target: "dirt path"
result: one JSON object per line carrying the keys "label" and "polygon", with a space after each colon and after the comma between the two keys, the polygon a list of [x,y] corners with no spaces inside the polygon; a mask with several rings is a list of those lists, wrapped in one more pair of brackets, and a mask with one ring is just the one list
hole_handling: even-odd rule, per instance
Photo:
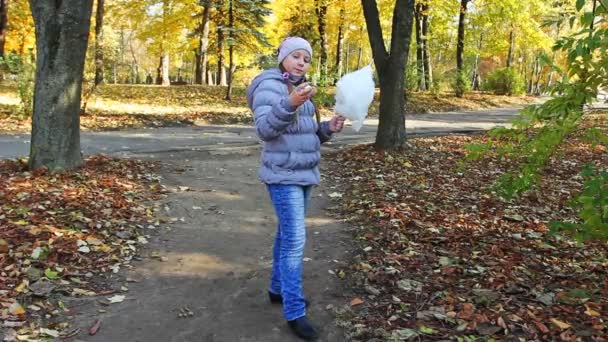
{"label": "dirt path", "polygon": [[[142,260],[132,263],[134,269],[117,274],[116,287],[128,286],[124,302],[105,306],[94,300],[70,303],[75,309],[77,326],[81,327],[81,334],[75,338],[81,341],[219,341],[223,342],[248,341],[297,341],[287,329],[280,306],[269,304],[266,293],[271,265],[271,249],[276,225],[273,212],[264,186],[257,180],[258,148],[254,147],[236,152],[198,152],[190,151],[158,154],[151,156],[138,156],[162,161],[163,182],[169,189],[175,189],[163,203],[163,212],[169,218],[178,218],[177,222],[165,225],[156,232],[147,249],[141,252]],[[326,207],[330,206],[326,188],[315,189],[307,222],[308,236],[304,269],[304,290],[312,303],[307,314],[321,330],[321,341],[344,341],[342,331],[335,325],[332,307],[340,307],[348,303],[349,298],[343,295],[341,280],[328,272],[341,267],[348,259],[348,227],[327,215]],[[94,337],[86,333],[96,319],[102,319],[101,329]],[[184,306],[194,314],[190,317],[184,318],[177,317]],[[144,280],[136,283],[126,283],[126,277]],[[184,192],[177,187],[190,187]]]}

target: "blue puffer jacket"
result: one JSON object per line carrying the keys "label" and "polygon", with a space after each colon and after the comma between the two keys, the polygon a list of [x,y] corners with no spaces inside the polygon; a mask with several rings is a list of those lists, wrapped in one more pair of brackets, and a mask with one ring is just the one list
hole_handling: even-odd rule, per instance
{"label": "blue puffer jacket", "polygon": [[254,119],[257,135],[264,142],[259,173],[260,179],[267,184],[317,185],[320,180],[319,168],[320,154],[320,144],[329,140],[332,134],[327,121],[318,126],[315,116],[314,104],[309,100],[296,109],[289,104],[287,84],[283,81],[281,71],[277,69],[269,69],[257,76],[247,89],[247,101],[254,114]]}

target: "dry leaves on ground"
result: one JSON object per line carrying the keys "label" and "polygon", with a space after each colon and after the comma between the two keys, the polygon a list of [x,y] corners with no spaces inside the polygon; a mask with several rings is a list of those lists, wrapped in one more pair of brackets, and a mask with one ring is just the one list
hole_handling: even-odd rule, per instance
{"label": "dry leaves on ground", "polygon": [[45,320],[45,329],[50,328],[60,336],[65,336],[67,324],[61,323],[59,318],[62,311],[69,311],[60,300],[61,296],[84,296],[111,295],[114,291],[103,288],[92,279],[106,272],[117,272],[122,267],[127,266],[141,245],[147,243],[146,229],[161,224],[155,218],[155,208],[149,205],[151,200],[158,198],[165,192],[153,172],[155,164],[131,160],[123,160],[100,156],[87,157],[84,166],[72,172],[53,174],[45,171],[27,172],[24,161],[0,160],[0,319],[5,329],[12,329],[10,335],[38,337],[50,334],[36,327]]}
{"label": "dry leaves on ground", "polygon": [[[365,341],[375,338],[381,340],[418,338],[433,340],[464,336],[500,339],[553,340],[571,341],[578,340],[605,341],[608,334],[608,245],[593,241],[582,246],[567,237],[548,235],[547,223],[551,220],[576,220],[576,213],[567,205],[571,196],[581,189],[582,179],[578,175],[584,164],[592,163],[605,169],[608,165],[608,152],[604,146],[590,146],[577,136],[569,138],[544,171],[541,183],[512,203],[500,201],[490,192],[490,186],[514,161],[490,155],[478,162],[462,164],[465,144],[485,140],[484,136],[446,136],[411,140],[407,149],[388,153],[377,152],[370,146],[360,146],[333,156],[326,167],[333,182],[341,185],[337,190],[344,195],[333,199],[340,202],[341,214],[356,228],[356,237],[360,244],[360,251],[351,268],[345,271],[361,290],[365,304],[355,307],[353,339]],[[606,121],[602,121],[603,132],[608,133]]]}
{"label": "dry leaves on ground", "polygon": [[[188,126],[196,124],[252,124],[253,117],[246,103],[245,88],[235,87],[232,101],[225,100],[225,87],[203,86],[178,86],[164,87],[153,85],[108,85],[99,86],[92,97],[87,100],[86,113],[80,116],[82,130],[98,131],[137,128],[150,128]],[[486,93],[472,92],[467,94],[462,98],[457,98],[451,93],[441,93],[436,95],[428,92],[415,92],[408,96],[407,112],[414,113],[443,112],[514,106],[533,102],[537,99],[533,97],[500,96]],[[13,85],[4,85],[0,90],[0,132],[24,133],[31,131],[31,119],[27,118],[22,120],[16,118],[19,100]],[[320,112],[325,117],[333,116],[333,107],[334,87],[326,87],[315,99],[315,103],[322,106]],[[370,116],[375,116],[378,108],[378,94],[370,109]]]}

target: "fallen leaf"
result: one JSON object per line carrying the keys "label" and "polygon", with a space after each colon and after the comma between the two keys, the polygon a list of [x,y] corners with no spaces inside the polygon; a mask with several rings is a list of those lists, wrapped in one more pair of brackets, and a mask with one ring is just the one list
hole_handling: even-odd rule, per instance
{"label": "fallen leaf", "polygon": [[360,305],[364,303],[364,299],[363,301],[362,299],[358,297],[353,299],[352,299],[350,303],[351,306],[355,306]]}
{"label": "fallen leaf", "polygon": [[497,325],[501,327],[506,330],[508,329],[506,324],[504,320],[501,316],[499,316],[496,321]]}
{"label": "fallen leaf", "polygon": [[20,315],[25,314],[26,311],[25,310],[18,302],[13,302],[9,307],[9,313],[13,315]]}
{"label": "fallen leaf", "polygon": [[392,332],[392,338],[396,340],[407,340],[413,337],[419,336],[419,333],[415,330],[407,328],[406,329],[402,329],[396,330]]}
{"label": "fallen leaf", "polygon": [[31,258],[36,259],[38,259],[41,255],[43,253],[43,249],[41,247],[37,247],[32,251]]}
{"label": "fallen leaf", "polygon": [[90,252],[90,248],[88,246],[84,245],[80,247],[79,246],[78,251],[84,253],[88,253]]}
{"label": "fallen leaf", "polygon": [[7,241],[3,239],[0,239],[0,253],[7,253],[9,249]]}
{"label": "fallen leaf", "polygon": [[549,328],[547,328],[547,326],[540,322],[534,321],[534,325],[544,334],[548,334],[549,332]]}
{"label": "fallen leaf", "polygon": [[89,330],[89,335],[95,335],[98,331],[100,329],[101,323],[101,319],[97,319],[93,325]]}
{"label": "fallen leaf", "polygon": [[46,268],[44,272],[45,275],[48,279],[53,280],[58,279],[58,272],[54,271],[49,268]]}
{"label": "fallen leaf", "polygon": [[44,328],[40,328],[40,333],[42,334],[56,338],[59,337],[59,331],[51,329]]}
{"label": "fallen leaf", "polygon": [[93,246],[101,245],[103,242],[99,239],[92,237],[90,237],[86,239],[86,242],[90,245],[95,245]]}
{"label": "fallen leaf", "polygon": [[471,303],[464,303],[463,306],[462,310],[458,313],[457,317],[463,319],[467,320],[470,319],[475,311],[475,306]]}
{"label": "fallen leaf", "polygon": [[419,329],[420,332],[424,334],[433,334],[437,332],[433,329],[429,327],[423,326],[422,325]]}
{"label": "fallen leaf", "polygon": [[26,291],[28,285],[28,281],[26,280],[25,279],[22,283],[15,288],[15,291],[18,292],[22,293]]}
{"label": "fallen leaf", "polygon": [[566,323],[554,318],[551,318],[550,321],[554,324],[561,329],[566,330],[564,329],[569,329],[571,326],[567,323]]}
{"label": "fallen leaf", "polygon": [[125,297],[124,295],[117,295],[107,298],[110,303],[119,303],[124,301]]}
{"label": "fallen leaf", "polygon": [[590,308],[589,306],[585,305],[586,309],[585,314],[589,316],[600,316],[600,313]]}

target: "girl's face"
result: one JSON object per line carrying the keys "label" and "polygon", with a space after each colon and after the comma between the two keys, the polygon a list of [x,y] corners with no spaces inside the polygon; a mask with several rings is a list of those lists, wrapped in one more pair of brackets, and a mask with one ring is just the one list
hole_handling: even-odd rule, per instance
{"label": "girl's face", "polygon": [[283,60],[282,64],[285,70],[292,75],[297,76],[304,76],[309,68],[311,64],[311,58],[307,51],[303,50],[295,50],[290,54]]}

